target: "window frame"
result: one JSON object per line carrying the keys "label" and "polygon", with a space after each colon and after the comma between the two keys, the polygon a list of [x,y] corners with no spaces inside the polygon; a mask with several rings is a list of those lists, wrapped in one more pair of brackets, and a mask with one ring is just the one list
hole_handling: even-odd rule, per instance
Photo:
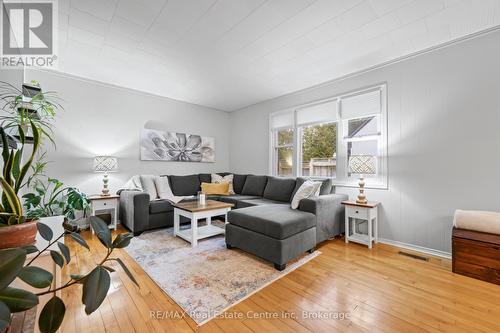
{"label": "window frame", "polygon": [[[387,82],[341,94],[335,96],[296,106],[292,108],[271,113],[269,116],[269,131],[270,135],[269,154],[269,170],[271,175],[277,175],[277,134],[279,130],[288,129],[293,129],[293,144],[285,147],[291,147],[293,155],[292,170],[293,177],[301,176],[302,127],[331,123],[337,123],[337,150],[336,177],[327,177],[333,180],[334,185],[346,187],[358,187],[358,181],[357,177],[349,177],[347,167],[348,163],[347,158],[347,148],[348,142],[361,141],[378,140],[377,169],[378,173],[376,177],[367,177],[365,180],[366,188],[388,189],[388,136],[387,131],[388,127],[387,106]],[[375,114],[378,118],[379,133],[376,135],[370,135],[349,139],[347,138],[348,120],[369,117],[370,114],[352,118],[342,118],[342,100],[351,97],[372,92],[377,90],[381,92],[380,96],[380,114]],[[336,120],[321,122],[314,122],[297,125],[297,114],[298,110],[320,104],[326,103],[330,103],[336,100]],[[294,120],[293,125],[279,128],[272,128],[271,121],[271,117],[281,113],[293,113]]]}

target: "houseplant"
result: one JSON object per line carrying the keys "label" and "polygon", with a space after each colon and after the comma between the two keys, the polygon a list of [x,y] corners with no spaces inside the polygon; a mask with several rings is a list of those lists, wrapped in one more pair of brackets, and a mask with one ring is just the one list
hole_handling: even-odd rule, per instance
{"label": "houseplant", "polygon": [[0,108],[3,112],[0,116],[0,123],[6,132],[18,136],[15,132],[19,127],[23,129],[25,136],[28,136],[28,131],[32,122],[35,125],[42,139],[46,138],[55,145],[52,135],[52,123],[58,111],[64,109],[60,103],[60,99],[56,93],[49,91],[43,93],[38,82],[32,81],[30,85],[23,85],[23,88],[27,87],[37,88],[35,94],[23,94],[23,91],[6,82],[0,81]]}
{"label": "houseplant", "polygon": [[18,194],[24,183],[25,178],[32,165],[36,155],[40,147],[40,137],[38,129],[33,122],[30,122],[31,130],[33,134],[33,146],[26,162],[22,163],[23,154],[27,145],[25,138],[24,131],[20,126],[18,127],[20,144],[17,150],[9,149],[7,138],[4,128],[0,126],[0,133],[2,144],[3,173],[0,177],[1,196],[0,213],[0,248],[6,248],[27,245],[34,242],[36,234],[36,220],[26,218]]}
{"label": "houseplant", "polygon": [[[12,313],[25,311],[37,306],[40,296],[49,294],[53,297],[45,304],[40,314],[38,325],[41,333],[55,333],[63,321],[66,310],[64,302],[56,293],[60,290],[79,284],[83,285],[82,292],[82,302],[85,306],[85,313],[90,314],[99,308],[106,296],[110,286],[110,274],[116,270],[108,265],[113,261],[117,262],[132,281],[137,285],[137,281],[120,258],[112,257],[113,250],[127,247],[133,237],[132,233],[119,234],[113,239],[107,224],[97,217],[90,217],[92,227],[101,243],[107,249],[106,254],[90,272],[70,274],[70,278],[58,288],[52,288],[54,276],[49,272],[41,268],[34,266],[34,262],[42,253],[49,251],[53,260],[58,266],[63,267],[71,261],[70,249],[60,241],[66,234],[79,244],[89,250],[88,244],[78,233],[68,230],[64,231],[61,235],[55,237],[50,228],[38,222],[38,229],[41,235],[48,243],[44,249],[39,250],[33,246],[22,247],[0,250],[0,332],[4,332],[10,325]],[[34,288],[41,289],[37,294],[29,291],[12,287],[12,283],[17,277]],[[60,250],[49,250],[55,243]],[[33,258],[27,262],[27,254],[34,254]]]}
{"label": "houseplant", "polygon": [[[22,196],[26,213],[27,218],[38,219],[42,223],[49,226],[54,232],[58,234],[62,232],[65,219],[75,220],[77,211],[82,212],[84,217],[89,213],[90,207],[90,202],[85,194],[75,188],[69,187],[65,187],[62,182],[56,179],[48,177],[45,179],[38,177],[30,187],[33,191]],[[44,240],[39,238],[37,241],[37,245],[46,243]]]}

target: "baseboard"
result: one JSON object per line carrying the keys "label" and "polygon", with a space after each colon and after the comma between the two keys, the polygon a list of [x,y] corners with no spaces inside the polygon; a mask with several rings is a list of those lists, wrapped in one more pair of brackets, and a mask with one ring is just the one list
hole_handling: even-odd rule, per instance
{"label": "baseboard", "polygon": [[420,246],[401,242],[387,239],[383,239],[379,238],[378,242],[389,245],[414,251],[419,252],[438,257],[447,259],[451,259],[451,253],[443,251],[433,249]]}

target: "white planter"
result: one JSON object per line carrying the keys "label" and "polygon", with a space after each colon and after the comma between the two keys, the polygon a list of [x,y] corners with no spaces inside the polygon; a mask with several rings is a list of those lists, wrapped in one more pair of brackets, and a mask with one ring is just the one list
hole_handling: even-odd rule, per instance
{"label": "white planter", "polygon": [[[53,233],[53,239],[59,237],[64,231],[63,224],[65,216],[61,215],[59,216],[55,216],[40,218],[40,222],[50,227]],[[42,238],[39,232],[36,237],[36,245],[39,250],[44,249],[48,245],[48,241]],[[57,244],[58,243],[54,243],[49,249],[59,251]],[[58,240],[64,244],[64,237]]]}

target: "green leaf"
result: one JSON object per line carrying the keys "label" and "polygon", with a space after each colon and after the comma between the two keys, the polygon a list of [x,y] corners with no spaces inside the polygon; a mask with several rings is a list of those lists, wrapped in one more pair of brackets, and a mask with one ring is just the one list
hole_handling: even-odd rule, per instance
{"label": "green leaf", "polygon": [[33,266],[27,266],[22,269],[18,275],[19,278],[31,286],[37,288],[45,288],[50,286],[53,280],[53,275],[49,272],[41,268]]}
{"label": "green leaf", "polygon": [[11,320],[11,313],[9,308],[2,302],[0,302],[0,332],[4,332],[9,325]]}
{"label": "green leaf", "polygon": [[82,279],[86,276],[85,275],[75,274],[70,274],[71,279],[76,280],[78,280],[78,283],[83,283],[84,281],[84,279]]}
{"label": "green leaf", "polygon": [[66,261],[67,264],[70,263],[71,259],[70,251],[68,247],[63,243],[61,242],[57,242],[57,244]]}
{"label": "green leaf", "polygon": [[20,201],[15,191],[9,183],[2,177],[0,177],[0,185],[3,189],[3,195],[5,198],[9,206],[10,212],[14,213],[16,215],[21,216],[22,214],[22,206]]}
{"label": "green leaf", "polygon": [[70,234],[73,239],[82,246],[90,250],[90,249],[87,243],[79,234],[75,232],[71,232],[71,234]]}
{"label": "green leaf", "polygon": [[90,314],[100,307],[106,296],[110,286],[110,276],[107,270],[101,267],[102,266],[98,266],[88,275],[83,284],[83,288],[82,301],[85,305],[85,310],[86,314]]}
{"label": "green leaf", "polygon": [[0,291],[0,302],[6,303],[4,304],[8,306],[9,310],[14,313],[28,310],[32,308],[38,304],[38,297],[34,294],[30,292],[25,290],[8,287],[5,289]]}
{"label": "green leaf", "polygon": [[52,240],[53,236],[53,232],[50,227],[45,224],[38,222],[37,225],[38,231],[42,237],[42,238],[50,242]]}
{"label": "green leaf", "polygon": [[53,260],[56,264],[62,268],[64,265],[64,260],[60,253],[56,251],[52,250],[51,249],[50,254]]}
{"label": "green leaf", "polygon": [[39,251],[37,247],[33,245],[30,245],[22,247],[22,249],[26,250],[27,254],[29,254],[34,253]]}
{"label": "green leaf", "polygon": [[135,278],[132,274],[127,267],[120,258],[114,258],[109,260],[114,260],[118,262],[131,281],[139,287],[138,283]]}
{"label": "green leaf", "polygon": [[22,268],[26,259],[26,251],[21,249],[7,249],[5,250],[0,250],[0,290],[1,290],[9,286],[10,284],[16,277]]}
{"label": "green leaf", "polygon": [[108,248],[108,249],[112,247],[111,237],[111,233],[107,224],[101,219],[97,217],[93,216],[90,216],[90,221],[92,228],[103,245]]}
{"label": "green leaf", "polygon": [[40,331],[43,333],[53,333],[57,331],[63,321],[66,309],[63,301],[58,297],[54,295],[45,305],[40,314],[39,320],[38,322]]}
{"label": "green leaf", "polygon": [[113,248],[123,248],[127,247],[130,243],[130,242],[133,237],[133,233],[124,233],[116,236],[115,240],[113,242]]}

